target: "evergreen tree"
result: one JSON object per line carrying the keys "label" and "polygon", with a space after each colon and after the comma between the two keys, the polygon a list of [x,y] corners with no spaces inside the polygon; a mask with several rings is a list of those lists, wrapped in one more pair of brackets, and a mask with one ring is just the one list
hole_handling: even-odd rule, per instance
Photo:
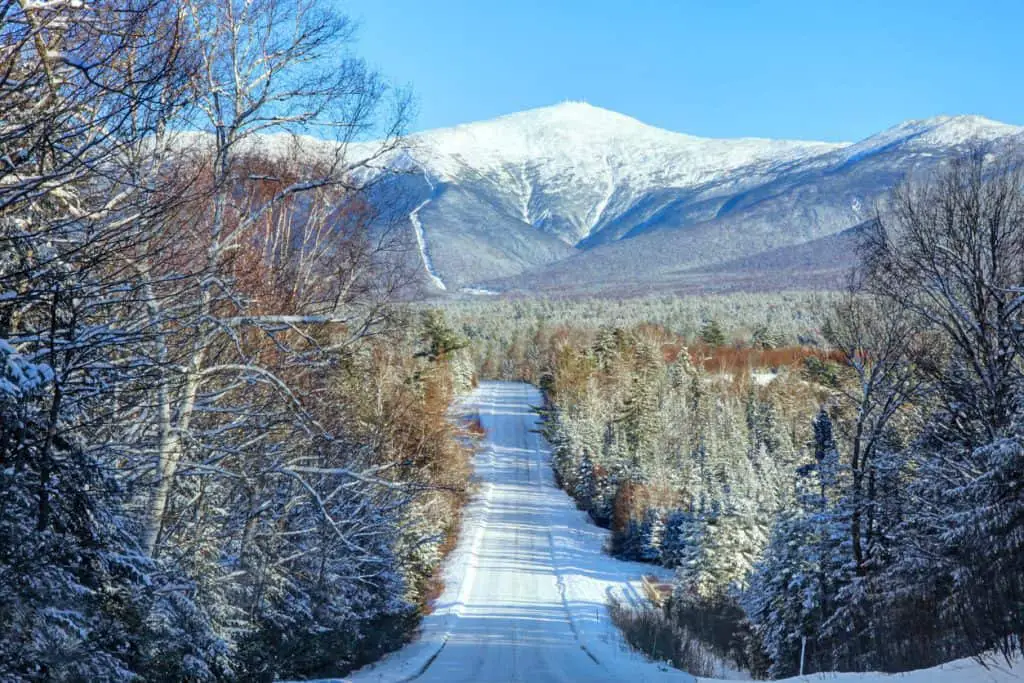
{"label": "evergreen tree", "polygon": [[676,561],[675,592],[681,596],[696,597],[704,595],[705,543],[707,535],[707,516],[699,514],[692,515],[677,527],[676,536],[673,540],[673,544]]}
{"label": "evergreen tree", "polygon": [[577,470],[573,492],[573,497],[580,508],[589,511],[593,510],[598,489],[594,465],[588,450],[584,448]]}
{"label": "evergreen tree", "polygon": [[687,511],[676,510],[667,515],[661,548],[661,561],[664,566],[671,568],[676,568],[688,560],[690,547],[696,542],[699,526],[693,514]]}
{"label": "evergreen tree", "polygon": [[611,523],[616,495],[621,481],[616,469],[604,470],[601,474],[596,474],[595,489],[592,506],[590,510],[591,515],[598,525],[608,527]]}
{"label": "evergreen tree", "polygon": [[845,659],[848,652],[843,649],[843,638],[850,640],[850,633],[838,638],[830,638],[830,632],[839,624],[834,619],[839,596],[849,582],[848,516],[845,512],[845,499],[840,489],[841,469],[831,418],[822,407],[812,422],[814,462],[798,468],[795,484],[797,509],[783,514],[775,525],[765,555],[756,565],[743,601],[745,610],[773,662],[771,672],[773,676],[790,675],[798,670],[801,641],[806,637],[810,647],[809,671],[834,670],[838,661]]}
{"label": "evergreen tree", "polygon": [[456,352],[466,347],[468,342],[457,334],[447,320],[444,311],[439,309],[430,309],[422,313],[422,338],[425,348],[417,354],[433,362],[448,358]]}
{"label": "evergreen tree", "polygon": [[811,518],[806,512],[799,510],[783,514],[775,525],[765,554],[755,566],[748,589],[742,593],[741,604],[771,661],[769,672],[775,679],[799,673],[802,639],[809,638],[812,666],[804,670],[809,673],[817,669],[813,665],[816,651],[815,632],[822,619],[821,591],[819,583],[820,569],[814,549],[816,537]]}
{"label": "evergreen tree", "polygon": [[700,334],[701,340],[706,344],[713,346],[723,346],[726,342],[726,337],[718,321],[712,318],[706,321],[701,329]]}
{"label": "evergreen tree", "polygon": [[7,635],[0,639],[0,680],[84,680],[129,681],[144,673],[146,680],[212,680],[227,669],[224,642],[215,637],[205,616],[179,589],[189,580],[146,556],[136,541],[138,530],[123,513],[124,494],[113,477],[108,449],[88,443],[76,428],[82,418],[53,400],[60,380],[49,365],[32,362],[0,340],[0,606],[0,619]]}
{"label": "evergreen tree", "polygon": [[661,431],[660,418],[660,397],[659,376],[662,366],[656,350],[650,343],[641,343],[636,352],[636,365],[633,371],[629,392],[625,400],[620,420],[633,467],[652,455],[656,439]]}
{"label": "evergreen tree", "polygon": [[822,406],[813,421],[814,443],[814,456],[816,461],[817,477],[820,493],[819,509],[824,510],[828,503],[828,493],[836,489],[839,479],[840,462],[833,431],[832,419]]}
{"label": "evergreen tree", "polygon": [[779,337],[771,330],[767,324],[759,324],[754,329],[751,336],[751,345],[757,348],[766,350],[775,348],[780,345]]}
{"label": "evergreen tree", "polygon": [[665,528],[665,518],[662,512],[649,507],[644,513],[642,522],[639,532],[639,558],[645,561],[652,562],[658,561],[662,555],[662,546]]}
{"label": "evergreen tree", "polygon": [[615,332],[611,327],[603,326],[598,331],[592,349],[595,358],[599,369],[606,371],[611,367],[618,353],[618,347]]}
{"label": "evergreen tree", "polygon": [[615,554],[626,560],[639,560],[643,559],[643,541],[642,522],[632,518],[626,521],[625,527],[614,535],[614,544]]}

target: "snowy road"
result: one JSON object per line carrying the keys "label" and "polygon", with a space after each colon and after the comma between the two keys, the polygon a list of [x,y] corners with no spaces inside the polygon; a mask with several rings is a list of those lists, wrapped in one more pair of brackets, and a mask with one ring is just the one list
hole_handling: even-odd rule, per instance
{"label": "snowy road", "polygon": [[[344,680],[356,683],[415,681],[419,683],[456,683],[598,681],[689,683],[696,679],[684,673],[656,665],[623,648],[615,627],[608,621],[606,606],[610,593],[631,601],[640,599],[630,582],[657,568],[615,560],[601,551],[608,532],[593,525],[585,514],[577,510],[568,496],[554,485],[548,446],[536,432],[537,419],[530,408],[541,400],[536,388],[521,383],[484,382],[464,406],[471,412],[478,412],[488,435],[475,461],[478,490],[465,512],[458,546],[446,562],[445,590],[435,604],[435,611],[424,619],[420,637],[410,645]],[[1004,662],[993,660],[986,669],[973,660],[961,660],[938,667],[894,676],[874,673],[822,674],[785,679],[790,682],[897,683],[1019,683],[1024,680],[1020,665],[1008,670]]]}
{"label": "snowy road", "polygon": [[607,617],[606,602],[610,593],[637,600],[635,589],[628,583],[651,571],[649,566],[617,561],[601,552],[607,532],[596,527],[553,482],[549,450],[542,437],[533,431],[538,425],[530,406],[541,403],[536,388],[522,383],[483,383],[469,404],[478,412],[488,435],[475,463],[479,489],[466,511],[459,546],[447,562],[446,589],[425,621],[420,639],[374,666],[355,673],[352,681],[414,681],[446,683],[496,681],[539,683],[566,681],[693,681],[691,676],[655,665],[624,649]]}

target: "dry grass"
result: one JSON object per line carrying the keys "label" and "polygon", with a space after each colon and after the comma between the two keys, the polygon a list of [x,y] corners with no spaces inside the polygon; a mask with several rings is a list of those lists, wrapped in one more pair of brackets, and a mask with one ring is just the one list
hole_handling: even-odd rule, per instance
{"label": "dry grass", "polygon": [[842,359],[836,352],[828,352],[818,349],[800,346],[792,346],[773,349],[761,349],[749,347],[720,346],[716,347],[703,344],[693,344],[688,349],[692,362],[709,372],[737,374],[744,374],[756,369],[769,368],[794,367],[802,365],[805,359],[812,357],[841,363]]}
{"label": "dry grass", "polygon": [[613,599],[609,606],[612,622],[619,628],[629,646],[655,661],[667,663],[694,676],[710,676],[714,674],[714,666],[711,658],[697,639],[687,631],[671,623],[661,610],[650,606],[635,608],[627,606]]}

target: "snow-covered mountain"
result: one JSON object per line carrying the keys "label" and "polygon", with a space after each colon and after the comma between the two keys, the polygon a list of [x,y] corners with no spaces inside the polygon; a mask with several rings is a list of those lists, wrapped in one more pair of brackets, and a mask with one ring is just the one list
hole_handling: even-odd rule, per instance
{"label": "snow-covered mountain", "polygon": [[727,178],[748,182],[775,174],[785,165],[837,149],[842,145],[751,139],[729,140],[706,139],[657,129],[632,118],[582,103],[569,103],[423,134],[413,138],[411,155],[431,175],[442,183],[473,183],[481,190],[490,190],[514,217],[574,245],[600,232],[646,193],[663,188],[690,188],[720,183]]}
{"label": "snow-covered mountain", "polygon": [[[726,263],[749,269],[754,262],[770,278],[792,280],[813,271],[830,278],[850,251],[838,235],[868,220],[891,187],[910,171],[928,169],[974,140],[1000,144],[1024,139],[1024,129],[973,116],[943,117],[904,123],[855,144],[751,139],[708,139],[661,130],[620,114],[581,103],[566,103],[481,122],[417,134],[390,163],[405,172],[378,190],[404,201],[391,202],[415,236],[427,290],[510,289],[578,292],[708,288],[709,269],[729,277]],[[804,258],[787,257],[785,249],[803,244]],[[788,274],[771,276],[772,265],[784,264]],[[744,273],[744,286],[763,287]],[[808,255],[822,261],[815,267],[806,265]],[[820,238],[827,247],[812,247]]]}

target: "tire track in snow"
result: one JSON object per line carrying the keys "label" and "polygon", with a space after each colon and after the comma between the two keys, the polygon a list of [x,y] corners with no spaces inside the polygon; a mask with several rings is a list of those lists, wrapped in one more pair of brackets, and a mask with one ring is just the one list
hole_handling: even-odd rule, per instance
{"label": "tire track in snow", "polygon": [[[556,544],[553,529],[549,526],[546,532],[548,543],[548,549],[559,595],[570,628],[581,650],[596,664],[607,670],[602,663],[588,647],[583,640],[567,595],[567,587],[564,574],[556,549]],[[538,489],[543,490],[545,481],[545,464],[542,462],[540,436],[537,432],[532,431],[533,443],[531,450],[532,454],[528,462],[530,470],[528,479],[532,485],[536,485]],[[537,471],[537,481],[533,481],[533,471]]]}

